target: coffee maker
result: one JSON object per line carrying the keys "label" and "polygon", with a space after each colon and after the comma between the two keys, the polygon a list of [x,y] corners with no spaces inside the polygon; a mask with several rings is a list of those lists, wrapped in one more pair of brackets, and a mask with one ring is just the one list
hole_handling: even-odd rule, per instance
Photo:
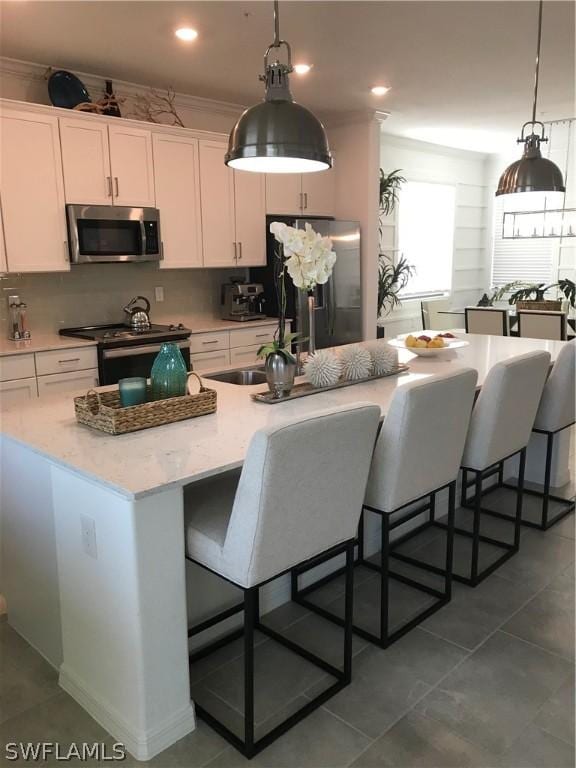
{"label": "coffee maker", "polygon": [[262,319],[266,317],[265,313],[263,312],[264,296],[263,286],[258,283],[246,283],[242,281],[234,280],[222,286],[222,319],[241,322]]}

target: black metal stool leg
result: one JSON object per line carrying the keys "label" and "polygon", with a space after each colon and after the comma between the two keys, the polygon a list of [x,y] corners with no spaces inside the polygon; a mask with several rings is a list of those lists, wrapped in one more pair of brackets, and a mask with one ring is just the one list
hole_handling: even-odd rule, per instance
{"label": "black metal stool leg", "polygon": [[436,492],[433,492],[430,496],[429,522],[432,523],[435,521],[436,495]]}
{"label": "black metal stool leg", "polygon": [[520,545],[520,540],[522,520],[523,496],[526,458],[526,447],[520,452],[517,491],[517,497],[516,512],[514,530],[514,549],[517,551]]}
{"label": "black metal stool leg", "polygon": [[545,464],[544,487],[543,491],[542,512],[542,528],[546,529],[548,525],[548,514],[550,495],[551,467],[552,463],[554,433],[548,433],[547,438],[547,442]]}
{"label": "black metal stool leg", "polygon": [[361,563],[364,561],[364,510],[362,510],[360,516],[359,524],[358,529],[358,562]]}
{"label": "black metal stool leg", "polygon": [[467,504],[467,477],[468,473],[466,469],[462,469],[461,490],[461,496],[460,503],[463,508]]}
{"label": "black metal stool leg", "polygon": [[389,617],[389,581],[388,577],[389,563],[389,520],[387,514],[381,514],[381,565],[380,569],[381,593],[380,637],[380,642],[383,648],[386,646],[388,639]]}
{"label": "black metal stool leg", "polygon": [[245,733],[244,743],[246,756],[250,758],[254,753],[254,627],[257,620],[258,606],[258,587],[245,590],[244,629],[244,701]]}
{"label": "black metal stool leg", "polygon": [[456,482],[450,484],[449,489],[448,516],[448,522],[446,548],[446,559],[445,566],[446,570],[445,583],[445,592],[447,600],[451,600],[452,588],[454,538],[455,513],[456,501]]}
{"label": "black metal stool leg", "polygon": [[345,607],[344,648],[343,681],[347,684],[351,683],[352,671],[352,654],[353,632],[353,607],[354,585],[354,544],[350,543],[346,550],[346,566],[345,589]]}
{"label": "black metal stool leg", "polygon": [[475,474],[474,496],[473,521],[473,530],[472,553],[470,577],[472,584],[476,585],[478,577],[480,538],[480,526],[482,495],[482,481],[483,473],[477,470]]}

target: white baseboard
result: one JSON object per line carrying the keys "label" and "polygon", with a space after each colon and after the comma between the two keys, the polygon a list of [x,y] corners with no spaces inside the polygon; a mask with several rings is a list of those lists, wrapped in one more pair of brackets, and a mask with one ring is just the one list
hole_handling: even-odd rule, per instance
{"label": "white baseboard", "polygon": [[129,753],[138,760],[149,760],[195,729],[196,725],[194,709],[192,701],[179,712],[173,714],[161,724],[148,731],[136,730],[127,724],[116,711],[98,697],[94,696],[72,671],[62,664],[60,668],[59,685],[71,696],[104,728],[120,743],[124,745]]}

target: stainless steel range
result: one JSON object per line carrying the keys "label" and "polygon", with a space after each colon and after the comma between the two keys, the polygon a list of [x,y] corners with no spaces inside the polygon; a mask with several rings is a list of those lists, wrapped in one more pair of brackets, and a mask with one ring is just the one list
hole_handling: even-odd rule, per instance
{"label": "stainless steel range", "polygon": [[179,345],[188,369],[190,369],[190,331],[181,324],[168,326],[151,324],[149,328],[138,330],[122,324],[107,325],[60,329],[60,335],[97,341],[99,380],[101,385],[114,384],[122,378],[134,376],[149,376],[151,368],[162,342],[172,342]]}

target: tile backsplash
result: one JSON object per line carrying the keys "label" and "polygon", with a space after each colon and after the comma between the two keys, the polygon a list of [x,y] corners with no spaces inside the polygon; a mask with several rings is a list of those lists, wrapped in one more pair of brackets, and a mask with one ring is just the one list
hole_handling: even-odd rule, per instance
{"label": "tile backsplash", "polygon": [[[162,270],[155,264],[74,265],[69,273],[55,273],[0,275],[0,312],[1,334],[8,335],[8,295],[17,294],[27,304],[28,322],[32,334],[57,330],[62,327],[121,322],[124,318],[123,307],[136,295],[146,296],[151,304],[151,320],[156,323],[177,322],[184,316],[195,315],[219,316],[220,307],[220,285],[234,275],[244,275],[242,270],[197,269],[193,270]],[[156,302],[154,289],[161,286],[164,290],[164,302]]]}

